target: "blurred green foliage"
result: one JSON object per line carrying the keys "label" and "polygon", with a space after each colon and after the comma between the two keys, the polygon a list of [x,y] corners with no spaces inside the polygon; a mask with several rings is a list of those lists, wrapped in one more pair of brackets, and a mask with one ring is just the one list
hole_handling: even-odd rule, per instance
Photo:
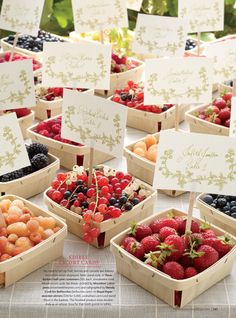
{"label": "blurred green foliage", "polygon": [[[50,32],[58,34],[67,36],[70,32],[74,30],[71,0],[45,0],[45,4],[41,22],[41,28]],[[178,6],[178,0],[143,0],[141,12],[148,14],[160,15],[169,16],[177,16]],[[225,28],[223,32],[217,32],[215,37],[219,37],[223,35],[228,34],[236,33],[236,9],[232,8],[234,7],[235,0],[225,0]],[[130,29],[134,29],[136,24],[137,12],[129,10],[129,23]],[[1,37],[7,33],[0,30],[0,35]],[[0,0],[0,7],[2,3],[2,0]]]}

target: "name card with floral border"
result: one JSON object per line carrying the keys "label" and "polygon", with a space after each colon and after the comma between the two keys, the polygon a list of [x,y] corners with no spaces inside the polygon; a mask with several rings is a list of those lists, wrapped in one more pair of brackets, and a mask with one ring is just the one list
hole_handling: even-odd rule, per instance
{"label": "name card with floral border", "polygon": [[29,157],[28,156],[19,124],[15,113],[9,113],[0,117],[0,176],[7,173],[17,170],[30,165]]}
{"label": "name card with floral border", "polygon": [[44,4],[44,0],[36,0],[32,1],[26,0],[3,0],[2,5],[0,19],[0,29],[9,30],[9,31],[18,32],[25,34],[29,34],[35,36],[37,36],[39,28]]}
{"label": "name card with floral border", "polygon": [[0,66],[0,110],[4,110],[16,108],[33,107],[36,105],[36,102],[34,86],[34,79],[31,60],[25,60],[21,61],[16,61],[9,63],[1,63]]}
{"label": "name card with floral border", "polygon": [[146,79],[144,95],[144,103],[147,105],[157,104],[182,103],[210,103],[212,98],[213,60],[206,58],[162,58],[160,59],[150,59],[146,60],[145,69],[145,79]]}
{"label": "name card with floral border", "polygon": [[230,125],[230,137],[236,137],[236,97],[232,97],[231,104],[231,108]]}
{"label": "name card with floral border", "polygon": [[230,195],[236,195],[236,157],[235,138],[231,138],[227,136],[223,136],[205,135],[194,133],[167,131],[160,132],[160,138],[158,146],[158,157],[154,180],[154,187],[158,189],[173,189],[181,191],[190,191],[212,193]]}
{"label": "name card with floral border", "polygon": [[119,158],[123,156],[124,139],[127,116],[127,107],[120,105],[108,100],[95,96],[83,94],[73,90],[64,89],[63,107],[62,116],[62,137],[73,141],[81,143]]}
{"label": "name card with floral border", "polygon": [[133,44],[133,51],[137,53],[144,54],[149,54],[154,56],[152,57],[163,57],[170,56],[183,57],[185,49],[187,34],[187,21],[183,19],[172,17],[163,17],[151,15],[139,14],[137,20],[134,43]]}
{"label": "name card with floral border", "polygon": [[73,13],[74,19],[75,31],[79,33],[84,32],[100,30],[116,28],[117,27],[128,27],[128,17],[126,4],[126,0],[72,0]]}
{"label": "name card with floral border", "polygon": [[224,0],[178,0],[178,17],[185,18],[189,20],[189,26],[188,33],[200,32],[217,31],[224,30]]}
{"label": "name card with floral border", "polygon": [[236,78],[236,40],[231,40],[229,41],[224,41],[207,46],[204,53],[207,57],[212,58],[213,58],[214,63],[213,67],[214,71],[213,74],[213,78],[215,83],[219,83],[228,80]]}
{"label": "name card with floral border", "polygon": [[42,85],[48,87],[72,87],[104,89],[110,89],[111,53],[111,45],[90,44],[72,43],[44,43],[43,60]]}
{"label": "name card with floral border", "polygon": [[143,0],[127,0],[127,8],[135,11],[140,11],[142,4]]}

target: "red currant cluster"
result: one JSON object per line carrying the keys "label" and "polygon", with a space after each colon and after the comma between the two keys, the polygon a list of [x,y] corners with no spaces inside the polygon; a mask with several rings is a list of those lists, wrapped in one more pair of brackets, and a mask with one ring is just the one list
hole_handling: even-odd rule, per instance
{"label": "red currant cluster", "polygon": [[[41,68],[41,66],[39,62],[33,58],[24,56],[19,54],[14,53],[12,61],[17,61],[18,59],[18,61],[27,59],[31,59],[32,61],[33,72],[34,71],[35,71]],[[0,58],[0,63],[2,63],[9,62],[11,54],[12,53],[8,52],[7,53],[6,52],[2,58]]]}
{"label": "red currant cluster", "polygon": [[164,112],[174,106],[173,104],[167,104],[158,106],[156,105],[144,105],[144,86],[142,83],[136,84],[132,81],[128,81],[128,82],[127,86],[123,89],[121,90],[117,90],[112,98],[112,101],[122,104],[130,108],[154,113],[159,114]]}
{"label": "red currant cluster", "polygon": [[140,65],[139,64],[138,61],[132,60],[133,59],[129,59],[123,54],[121,54],[114,52],[112,54],[111,71],[111,73],[118,73],[125,72],[132,69],[133,69]]}
{"label": "red currant cluster", "polygon": [[[84,239],[87,243],[91,243],[94,239],[98,237],[100,233],[98,228],[93,223],[100,223],[107,220],[120,217],[125,212],[132,210],[134,206],[138,204],[146,198],[148,194],[146,190],[140,188],[140,186],[136,187],[135,190],[132,188],[133,180],[132,176],[119,171],[109,175],[102,170],[96,170],[93,174],[91,186],[88,186],[88,176],[86,171],[78,173],[71,172],[67,173],[58,173],[57,178],[52,181],[52,186],[47,193],[48,197],[57,203],[73,212],[82,216],[84,223],[83,229],[84,231]],[[70,178],[73,173],[73,179]]]}

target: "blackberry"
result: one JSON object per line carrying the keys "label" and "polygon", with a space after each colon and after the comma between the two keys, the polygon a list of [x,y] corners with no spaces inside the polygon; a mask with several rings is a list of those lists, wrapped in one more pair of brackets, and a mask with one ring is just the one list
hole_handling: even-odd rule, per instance
{"label": "blackberry", "polygon": [[39,170],[45,167],[49,164],[49,160],[47,156],[42,153],[38,153],[40,154],[36,154],[31,160],[31,163],[36,170]]}
{"label": "blackberry", "polygon": [[23,171],[24,175],[28,175],[34,172],[35,172],[35,168],[31,165],[29,166],[28,166],[24,168],[23,167]]}
{"label": "blackberry", "polygon": [[14,171],[3,175],[0,177],[0,181],[3,182],[7,182],[12,181],[16,179],[22,178],[24,176],[23,169],[21,169]]}
{"label": "blackberry", "polygon": [[27,147],[28,154],[30,158],[32,158],[36,155],[38,154],[42,154],[47,155],[48,153],[48,149],[45,145],[38,143],[33,143],[28,146]]}

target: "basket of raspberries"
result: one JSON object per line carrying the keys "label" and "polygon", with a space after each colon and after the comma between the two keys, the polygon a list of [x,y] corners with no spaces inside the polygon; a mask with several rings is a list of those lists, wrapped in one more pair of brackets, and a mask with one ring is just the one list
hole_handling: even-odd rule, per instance
{"label": "basket of raspberries", "polygon": [[0,196],[0,207],[2,214],[4,225],[0,227],[0,287],[7,287],[37,269],[51,262],[61,256],[63,252],[64,240],[67,234],[67,226],[61,219],[45,211],[28,201],[20,197],[13,195]]}
{"label": "basket of raspberries", "polygon": [[224,230],[196,218],[193,218],[191,225],[191,231],[186,233],[187,214],[173,208],[169,210],[161,212],[144,220],[119,234],[111,240],[111,249],[115,257],[118,272],[150,292],[173,307],[183,307],[199,295],[231,273],[236,255],[235,237],[225,233]]}
{"label": "basket of raspberries", "polygon": [[156,192],[151,187],[130,175],[105,166],[99,166],[93,171],[92,182],[90,186],[88,184],[88,171],[83,167],[75,166],[71,172],[65,173],[59,173],[56,178],[52,181],[51,187],[45,191],[44,198],[49,210],[66,220],[70,232],[85,240],[88,243],[98,248],[102,248],[108,246],[112,237],[126,228],[130,222],[140,220],[152,214],[154,201],[156,197]]}
{"label": "basket of raspberries", "polygon": [[[60,115],[62,112],[63,92],[63,88],[57,87],[49,87],[51,88],[44,87],[37,85],[35,90],[36,92],[37,103],[35,109],[35,117],[38,119],[43,120]],[[94,90],[92,89],[87,89],[89,90],[77,88],[77,91],[88,94],[94,94]]]}
{"label": "basket of raspberries", "polygon": [[[117,89],[112,97],[108,98],[112,101],[123,105],[128,107],[127,126],[147,132],[152,134],[160,131],[166,129],[174,128],[175,124],[175,105],[171,104],[161,105],[144,105],[144,84],[135,82],[131,80],[129,80],[126,87],[122,87],[122,89]],[[185,113],[189,106],[187,105],[181,105],[180,107],[179,122],[182,122],[184,119]]]}
{"label": "basket of raspberries", "polygon": [[206,220],[219,227],[224,228],[224,230],[230,233],[236,237],[236,196],[223,195],[211,194],[200,194],[197,198],[196,203],[197,207],[200,211],[202,218],[206,218]]}
{"label": "basket of raspberries", "polygon": [[48,153],[48,149],[45,145],[38,143],[33,143],[26,146],[31,165],[23,168],[0,176],[0,191],[1,195],[10,194],[14,194],[25,198],[29,198],[42,192],[50,185],[50,180],[55,176],[56,172],[60,167],[59,159],[52,155]]}
{"label": "basket of raspberries", "polygon": [[212,104],[208,105],[202,105],[192,109],[186,113],[186,121],[188,122],[191,132],[194,132],[206,134],[211,134],[218,135],[229,136],[229,132],[231,111],[231,102],[233,94],[229,87],[229,91],[222,93],[220,97],[218,97],[214,100]]}

